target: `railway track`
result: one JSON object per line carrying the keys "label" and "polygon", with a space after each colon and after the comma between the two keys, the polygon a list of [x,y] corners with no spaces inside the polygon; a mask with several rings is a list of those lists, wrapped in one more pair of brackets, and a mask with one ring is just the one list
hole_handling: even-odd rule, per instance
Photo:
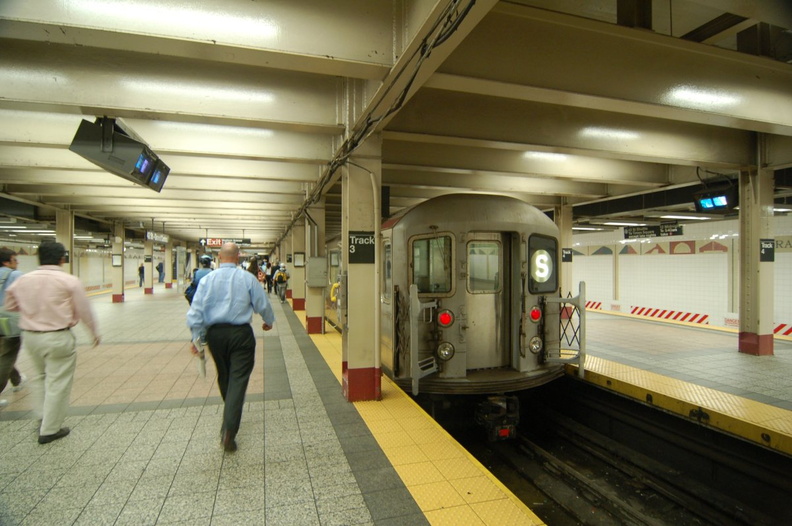
{"label": "railway track", "polygon": [[792,523],[792,508],[789,504],[791,459],[713,432],[660,412],[584,386],[557,386],[544,393],[534,393],[523,403],[524,413],[531,415],[520,425],[525,431],[514,441],[487,443],[470,437],[460,438],[467,447],[550,526],[563,526],[569,524],[602,525],[675,525],[772,526]]}

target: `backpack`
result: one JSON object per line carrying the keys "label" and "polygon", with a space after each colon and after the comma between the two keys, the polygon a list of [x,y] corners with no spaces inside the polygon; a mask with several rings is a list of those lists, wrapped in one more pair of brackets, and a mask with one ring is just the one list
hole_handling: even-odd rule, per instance
{"label": "backpack", "polygon": [[191,304],[195,295],[197,288],[196,284],[192,281],[189,286],[185,289],[185,291],[184,295],[189,304]]}
{"label": "backpack", "polygon": [[286,283],[287,279],[285,272],[281,271],[279,271],[275,276],[275,281],[278,283]]}

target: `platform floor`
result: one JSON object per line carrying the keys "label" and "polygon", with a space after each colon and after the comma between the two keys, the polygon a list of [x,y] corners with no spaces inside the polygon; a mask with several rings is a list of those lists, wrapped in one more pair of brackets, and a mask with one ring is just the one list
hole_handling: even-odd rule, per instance
{"label": "platform floor", "polygon": [[[670,324],[621,315],[587,312],[587,340],[586,381],[676,414],[691,419],[788,455],[792,455],[792,340],[775,338],[773,356],[754,356],[738,352],[738,337],[736,331],[708,329],[682,323]],[[577,374],[577,369],[569,367],[569,374]]]}
{"label": "platform floor", "polygon": [[[0,525],[146,525],[150,524],[229,525],[249,524],[294,525],[543,524],[539,519],[386,378],[382,382],[383,402],[347,403],[340,389],[341,338],[335,333],[309,338],[291,307],[275,302],[276,328],[266,333],[257,330],[258,348],[236,453],[224,453],[219,443],[221,407],[211,360],[207,362],[207,378],[198,377],[196,360],[189,355],[189,333],[184,323],[188,306],[180,294],[157,283],[154,295],[144,295],[141,289],[128,289],[125,303],[113,304],[108,294],[92,298],[103,338],[102,346],[91,350],[85,329],[75,327],[79,348],[71,411],[66,423],[73,431],[66,439],[39,446],[27,388],[2,394],[11,404],[0,412]],[[17,364],[24,373],[27,361],[23,355]]]}

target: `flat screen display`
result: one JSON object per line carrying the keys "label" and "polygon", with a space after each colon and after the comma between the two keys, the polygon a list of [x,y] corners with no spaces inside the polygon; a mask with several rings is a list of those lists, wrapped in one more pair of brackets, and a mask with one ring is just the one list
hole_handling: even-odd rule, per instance
{"label": "flat screen display", "polygon": [[148,186],[158,192],[160,192],[165,182],[169,173],[169,168],[165,164],[160,161],[156,165],[148,182]]}

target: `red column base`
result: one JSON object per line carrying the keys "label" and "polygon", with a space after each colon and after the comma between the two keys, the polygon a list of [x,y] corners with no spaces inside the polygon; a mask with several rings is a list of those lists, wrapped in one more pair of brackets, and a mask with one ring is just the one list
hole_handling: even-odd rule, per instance
{"label": "red column base", "polygon": [[764,335],[758,335],[754,333],[741,332],[739,333],[738,344],[739,352],[759,356],[769,356],[774,355],[774,343],[772,334]]}
{"label": "red column base", "polygon": [[342,367],[343,372],[342,381],[342,388],[344,397],[350,402],[381,400],[381,369],[372,367],[352,369],[347,369],[347,362],[343,362]]}
{"label": "red column base", "polygon": [[123,293],[121,294],[113,294],[112,297],[112,302],[115,303],[120,303],[124,302],[124,295]]}
{"label": "red column base", "polygon": [[292,297],[292,289],[287,289],[286,292],[286,297],[287,299],[291,299]]}
{"label": "red column base", "polygon": [[144,294],[153,294],[153,292],[154,290],[152,286],[151,288],[145,288],[144,290]]}
{"label": "red column base", "polygon": [[318,334],[322,333],[323,325],[323,317],[306,317],[306,329],[308,334]]}
{"label": "red column base", "polygon": [[305,309],[305,298],[292,298],[293,302],[292,303],[292,309],[295,311],[304,311]]}
{"label": "red column base", "polygon": [[165,288],[167,289],[171,289],[173,288],[173,284],[172,282],[169,282],[165,283]]}

